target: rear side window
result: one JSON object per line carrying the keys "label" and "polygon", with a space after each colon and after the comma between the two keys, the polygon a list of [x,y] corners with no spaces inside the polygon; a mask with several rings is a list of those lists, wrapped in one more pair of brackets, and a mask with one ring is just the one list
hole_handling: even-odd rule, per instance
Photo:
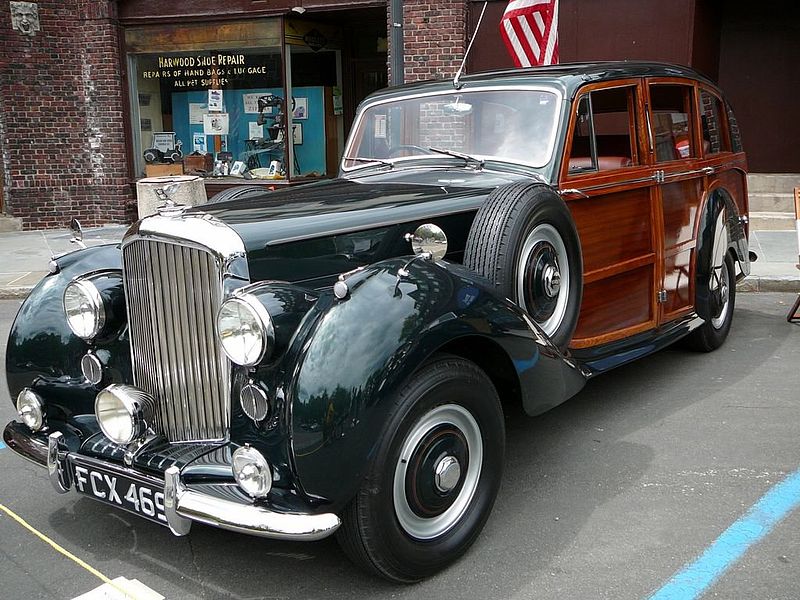
{"label": "rear side window", "polygon": [[688,158],[697,156],[697,149],[694,148],[692,126],[693,88],[687,85],[671,84],[656,84],[650,84],[650,97],[653,140],[655,146],[656,162],[663,162]]}
{"label": "rear side window", "polygon": [[743,152],[743,147],[740,132],[736,118],[730,106],[726,104],[726,109],[731,142],[732,152]]}
{"label": "rear side window", "polygon": [[725,122],[725,115],[722,101],[714,95],[704,90],[700,93],[701,103],[701,120],[703,147],[703,151],[705,155],[711,155],[730,151],[730,142]]}
{"label": "rear side window", "polygon": [[578,105],[569,160],[569,170],[571,174],[590,171],[603,171],[627,167],[637,164],[635,124],[636,118],[635,86],[596,90],[582,96]]}

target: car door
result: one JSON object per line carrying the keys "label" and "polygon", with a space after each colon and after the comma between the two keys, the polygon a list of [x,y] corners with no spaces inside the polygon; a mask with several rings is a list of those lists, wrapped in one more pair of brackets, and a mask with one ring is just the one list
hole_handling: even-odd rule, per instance
{"label": "car door", "polygon": [[657,235],[659,216],[652,191],[654,178],[642,132],[644,125],[642,79],[632,78],[589,85],[579,90],[572,105],[565,150],[559,177],[561,192],[572,214],[580,237],[583,260],[583,298],[578,322],[570,347],[580,349],[613,341],[655,327],[657,320],[655,293],[662,277]]}
{"label": "car door", "polygon": [[656,229],[658,239],[657,250],[661,267],[660,288],[657,293],[657,317],[659,323],[667,322],[691,311],[694,305],[694,260],[699,213],[710,170],[702,168],[700,162],[702,145],[697,126],[696,100],[698,91],[695,82],[676,78],[647,78],[646,83],[646,106],[648,152],[656,183],[652,188],[653,202],[657,209]]}

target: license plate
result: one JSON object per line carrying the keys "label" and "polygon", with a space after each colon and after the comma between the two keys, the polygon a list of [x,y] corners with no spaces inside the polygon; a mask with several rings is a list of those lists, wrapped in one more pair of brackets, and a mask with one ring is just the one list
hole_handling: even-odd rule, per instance
{"label": "license plate", "polygon": [[164,512],[164,496],[163,485],[153,481],[149,481],[143,477],[135,477],[91,464],[71,458],[70,462],[73,478],[74,487],[78,492],[110,505],[120,508],[166,526],[166,518]]}

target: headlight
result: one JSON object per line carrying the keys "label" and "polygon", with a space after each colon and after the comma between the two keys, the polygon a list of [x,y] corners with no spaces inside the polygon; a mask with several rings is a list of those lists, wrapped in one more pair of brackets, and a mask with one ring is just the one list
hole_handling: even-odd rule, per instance
{"label": "headlight", "polygon": [[112,384],[98,393],[95,402],[95,414],[101,429],[107,438],[118,444],[124,445],[145,434],[152,420],[154,409],[154,401],[148,394],[134,387],[118,384]]}
{"label": "headlight", "polygon": [[237,449],[233,454],[233,463],[232,467],[234,476],[240,487],[247,493],[254,498],[267,496],[272,486],[272,474],[269,464],[261,453],[249,446],[244,446]]}
{"label": "headlight", "polygon": [[64,291],[63,304],[69,326],[74,334],[86,340],[94,338],[100,331],[105,323],[105,312],[103,302],[97,287],[89,281],[79,280],[70,283]]}
{"label": "headlight", "polygon": [[252,366],[260,362],[274,342],[274,329],[271,317],[259,300],[252,295],[246,294],[226,300],[220,308],[217,319],[217,331],[220,342],[224,351],[231,361],[241,366]]}
{"label": "headlight", "polygon": [[28,388],[24,388],[17,397],[16,406],[19,416],[23,423],[35,432],[40,430],[44,423],[44,404],[40,396],[32,390]]}

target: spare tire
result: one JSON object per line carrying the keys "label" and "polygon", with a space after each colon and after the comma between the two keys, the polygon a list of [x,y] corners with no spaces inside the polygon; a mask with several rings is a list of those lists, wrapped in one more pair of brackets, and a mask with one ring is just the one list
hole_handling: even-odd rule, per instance
{"label": "spare tire", "polygon": [[216,194],[209,199],[207,203],[217,203],[232,200],[250,198],[266,194],[270,189],[264,186],[248,185],[242,185],[226,189]]}
{"label": "spare tire", "polygon": [[570,341],[576,327],[582,298],[582,258],[579,237],[571,214],[561,197],[547,185],[518,182],[495,189],[478,211],[470,230],[465,251],[464,264],[490,281],[502,295],[517,303],[559,348],[565,349]]}

